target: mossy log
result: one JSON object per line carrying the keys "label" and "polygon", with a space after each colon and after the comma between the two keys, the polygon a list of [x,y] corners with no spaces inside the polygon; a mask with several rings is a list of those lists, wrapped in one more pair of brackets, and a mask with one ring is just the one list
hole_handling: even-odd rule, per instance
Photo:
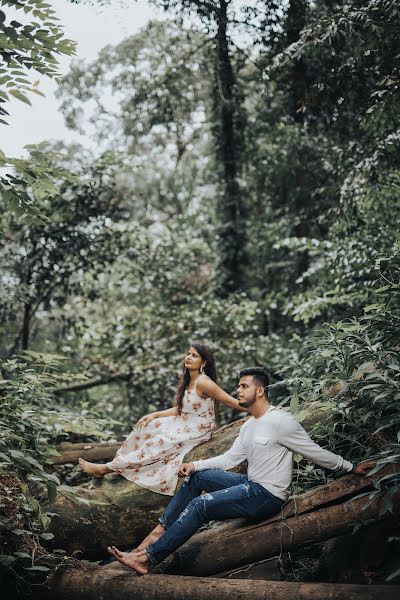
{"label": "mossy log", "polygon": [[[372,479],[352,475],[348,475],[309,492],[289,502],[281,513],[263,522],[250,524],[242,519],[237,519],[215,525],[211,528],[199,532],[156,568],[156,573],[202,576],[216,575],[273,557],[293,549],[332,538],[352,530],[353,526],[376,522],[388,518],[381,514],[382,500],[385,496],[385,490],[370,498],[368,493],[360,497],[360,493],[373,486],[373,479],[398,472],[398,465],[389,465]],[[395,511],[390,518],[399,520],[400,504],[395,504]],[[111,570],[124,568],[118,563],[112,563],[104,567]]]}
{"label": "mossy log", "polygon": [[[166,505],[170,501],[170,497],[152,492],[133,483],[116,474],[110,474],[101,479],[74,488],[76,494],[81,500],[76,499],[69,493],[59,493],[55,501],[49,506],[50,510],[56,514],[52,519],[50,530],[55,536],[50,545],[54,548],[63,548],[69,553],[80,551],[86,557],[95,559],[104,556],[107,546],[114,543],[126,548],[139,542],[155,525]],[[244,418],[215,432],[211,440],[199,446],[187,455],[186,460],[198,460],[222,453],[230,447],[236,437]],[[240,468],[245,471],[245,464]]]}
{"label": "mossy log", "polygon": [[[107,462],[111,460],[122,443],[122,442],[93,442],[65,443],[59,444],[56,448],[59,454],[58,456],[49,455],[49,460],[55,465],[60,465],[70,463],[77,463],[79,458],[93,462]],[[328,416],[329,408],[318,402],[307,402],[302,405],[302,410],[306,410],[308,414],[303,424],[308,430],[314,425],[322,421],[326,422]],[[225,431],[232,426],[235,432],[232,441],[237,434],[237,428],[250,417],[245,417],[217,431]]]}
{"label": "mossy log", "polygon": [[[111,474],[100,480],[95,480],[74,488],[76,494],[81,500],[76,499],[69,493],[59,493],[54,503],[50,505],[50,510],[55,513],[50,526],[50,530],[55,536],[50,545],[54,548],[63,548],[69,553],[76,551],[81,552],[84,557],[95,559],[104,556],[107,546],[114,543],[125,549],[135,545],[155,526],[162,512],[169,501],[170,497],[154,493],[128,481],[119,475]],[[240,428],[247,416],[216,431],[211,440],[197,447],[184,458],[188,461],[202,459],[221,454],[229,448],[238,434]],[[302,424],[309,429],[314,423],[326,418],[326,411],[315,404],[310,411],[310,419]],[[244,464],[236,469],[243,472],[247,469]]]}
{"label": "mossy log", "polygon": [[[265,522],[224,531],[217,528],[200,532],[157,567],[157,573],[163,573],[184,575],[207,576],[238,568],[275,556],[293,549],[332,538],[352,530],[354,526],[380,520],[382,504],[385,492],[380,492],[371,500],[368,495],[286,519],[280,519],[273,522]],[[398,514],[399,506],[395,508]]]}
{"label": "mossy log", "polygon": [[61,465],[69,463],[76,464],[80,457],[91,462],[108,462],[114,457],[122,442],[111,442],[89,443],[63,444],[57,446],[58,455],[50,457],[51,462],[55,465]]}
{"label": "mossy log", "polygon": [[229,600],[238,598],[246,600],[326,600],[330,598],[337,600],[397,600],[400,587],[377,585],[375,586],[321,583],[245,581],[226,579],[183,577],[167,575],[149,575],[142,577],[137,577],[131,572],[124,571],[110,572],[101,567],[82,565],[62,567],[49,578],[45,587],[37,587],[36,598],[43,600],[57,597],[57,600],[127,600],[208,600]]}

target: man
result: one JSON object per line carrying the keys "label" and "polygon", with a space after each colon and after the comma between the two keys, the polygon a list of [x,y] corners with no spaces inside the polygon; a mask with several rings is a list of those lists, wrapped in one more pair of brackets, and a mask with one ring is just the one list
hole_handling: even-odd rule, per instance
{"label": "man", "polygon": [[[264,520],[278,512],[288,497],[292,479],[293,463],[293,451],[298,453],[322,467],[365,475],[376,463],[368,462],[355,466],[345,459],[322,448],[314,442],[291,414],[270,405],[266,393],[269,382],[267,371],[260,366],[241,370],[237,394],[239,404],[253,416],[241,428],[238,437],[230,449],[222,455],[192,463],[182,463],[178,475],[187,477],[159,520],[159,524],[135,551],[128,553],[122,552],[114,546],[107,549],[118,561],[130,567],[140,574],[148,573],[149,565],[157,565],[189,539],[201,526],[211,520],[224,520],[239,517],[246,517],[252,520]],[[247,475],[226,471],[245,461],[249,461]]]}

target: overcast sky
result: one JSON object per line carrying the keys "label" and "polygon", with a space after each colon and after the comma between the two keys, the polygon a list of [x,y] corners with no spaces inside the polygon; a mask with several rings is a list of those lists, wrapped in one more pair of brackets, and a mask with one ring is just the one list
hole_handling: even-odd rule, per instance
{"label": "overcast sky", "polygon": [[[50,0],[65,30],[66,37],[77,42],[77,54],[75,59],[91,60],[95,58],[99,50],[107,44],[115,44],[142,28],[150,19],[163,17],[161,12],[157,11],[144,0],[114,0],[111,7],[104,7],[72,4],[66,0]],[[57,139],[67,141],[77,140],[84,145],[91,145],[90,141],[64,127],[63,115],[58,111],[58,102],[54,95],[56,84],[49,79],[35,75],[33,80],[41,79],[40,89],[45,95],[45,99],[32,93],[30,97],[32,107],[14,99],[9,103],[10,120],[8,126],[0,125],[0,147],[9,156],[20,156],[24,154],[23,147],[27,144],[35,144],[47,139]],[[71,58],[62,58],[60,72],[67,73]]]}

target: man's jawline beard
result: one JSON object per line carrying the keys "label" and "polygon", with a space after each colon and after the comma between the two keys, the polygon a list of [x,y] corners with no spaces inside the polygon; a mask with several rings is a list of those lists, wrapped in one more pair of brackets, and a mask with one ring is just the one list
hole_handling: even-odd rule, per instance
{"label": "man's jawline beard", "polygon": [[252,399],[244,402],[238,402],[240,407],[246,408],[250,407],[256,400],[256,396],[255,395]]}

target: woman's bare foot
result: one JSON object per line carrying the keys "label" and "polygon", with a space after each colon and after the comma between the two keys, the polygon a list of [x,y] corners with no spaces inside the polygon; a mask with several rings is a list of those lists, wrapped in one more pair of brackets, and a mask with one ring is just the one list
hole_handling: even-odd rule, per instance
{"label": "woman's bare foot", "polygon": [[83,471],[89,475],[100,478],[107,474],[113,471],[103,464],[97,464],[89,462],[81,458],[78,459],[80,467]]}
{"label": "woman's bare foot", "polygon": [[142,553],[147,547],[155,542],[163,535],[165,531],[164,527],[160,524],[155,527],[155,528],[141,543],[133,552],[138,553]]}
{"label": "woman's bare foot", "polygon": [[140,575],[144,575],[148,573],[148,558],[146,553],[140,554],[136,554],[132,552],[129,553],[120,551],[114,546],[109,546],[107,549],[108,551],[116,560],[134,570]]}

